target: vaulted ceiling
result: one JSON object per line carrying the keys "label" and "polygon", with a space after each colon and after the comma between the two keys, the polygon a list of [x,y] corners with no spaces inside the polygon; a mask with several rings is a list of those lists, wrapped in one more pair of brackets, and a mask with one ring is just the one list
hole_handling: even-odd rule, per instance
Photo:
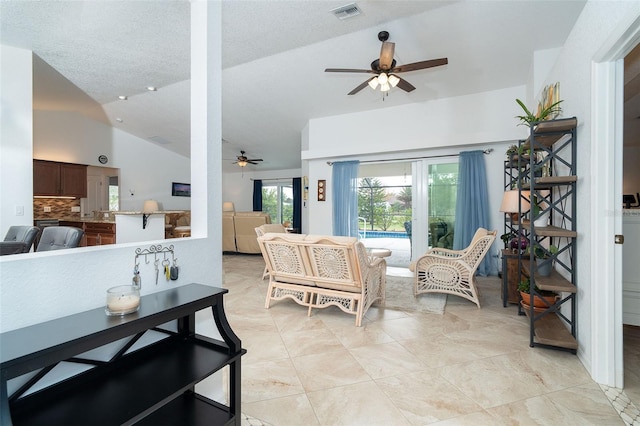
{"label": "vaulted ceiling", "polygon": [[[311,118],[394,106],[527,84],[534,51],[562,46],[584,5],[584,1],[357,1],[362,14],[342,21],[328,11],[348,1],[299,1],[222,1],[223,114],[223,171],[238,170],[231,162],[244,149],[249,157],[264,158],[265,162],[249,168],[267,170],[300,168],[300,132]],[[190,10],[188,1],[44,1],[34,2],[0,1],[0,39],[3,44],[30,49],[43,60],[42,69],[54,69],[56,76],[37,76],[43,80],[65,77],[101,107],[94,117],[180,154],[189,156],[189,64]],[[368,74],[325,74],[324,68],[365,68],[380,55],[380,43],[376,36],[381,29],[389,31],[398,65],[447,56],[448,65],[401,75],[417,88],[409,94],[395,88],[383,102],[380,93],[367,88],[353,97],[346,94],[366,79]],[[33,107],[51,109],[79,109],[54,89],[60,85],[42,83]],[[153,93],[145,88],[151,85],[158,88]],[[127,101],[118,100],[119,95],[129,96]]]}

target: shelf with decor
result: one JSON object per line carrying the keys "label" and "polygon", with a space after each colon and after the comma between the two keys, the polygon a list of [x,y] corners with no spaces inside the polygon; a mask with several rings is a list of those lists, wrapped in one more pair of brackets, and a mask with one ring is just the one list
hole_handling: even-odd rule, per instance
{"label": "shelf with decor", "polygon": [[533,298],[545,292],[557,294],[557,301],[541,309],[521,304],[518,310],[528,316],[530,327],[530,347],[539,346],[566,350],[576,353],[578,346],[576,339],[576,299],[577,289],[575,272],[576,266],[576,243],[578,235],[576,228],[576,189],[578,181],[576,170],[576,135],[577,119],[573,117],[532,123],[529,128],[529,137],[519,143],[519,148],[530,153],[527,165],[521,168],[527,172],[516,181],[520,198],[528,203],[527,210],[521,217],[521,228],[528,240],[527,250],[520,253],[519,257],[521,274],[530,280],[529,295]]}

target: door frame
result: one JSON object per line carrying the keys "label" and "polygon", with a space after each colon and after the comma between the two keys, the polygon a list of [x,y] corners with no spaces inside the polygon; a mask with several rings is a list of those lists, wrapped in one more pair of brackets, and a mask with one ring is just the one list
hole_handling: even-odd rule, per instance
{"label": "door frame", "polygon": [[592,64],[591,139],[590,207],[592,219],[589,228],[591,237],[590,258],[591,292],[590,309],[592,313],[590,320],[591,331],[591,375],[596,382],[619,388],[624,386],[622,307],[622,246],[614,244],[614,234],[622,234],[622,167],[624,78],[624,57],[640,42],[640,17],[628,27],[619,37],[601,50],[601,54],[594,58]]}

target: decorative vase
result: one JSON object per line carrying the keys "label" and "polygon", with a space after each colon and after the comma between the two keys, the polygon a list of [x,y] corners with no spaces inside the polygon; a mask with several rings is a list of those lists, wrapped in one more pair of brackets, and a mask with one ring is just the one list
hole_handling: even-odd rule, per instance
{"label": "decorative vase", "polygon": [[553,261],[549,259],[536,258],[536,273],[541,276],[549,276],[551,272],[553,264]]}
{"label": "decorative vase", "polygon": [[534,226],[537,227],[546,227],[548,224],[549,216],[549,212],[543,212],[538,218],[534,220]]}

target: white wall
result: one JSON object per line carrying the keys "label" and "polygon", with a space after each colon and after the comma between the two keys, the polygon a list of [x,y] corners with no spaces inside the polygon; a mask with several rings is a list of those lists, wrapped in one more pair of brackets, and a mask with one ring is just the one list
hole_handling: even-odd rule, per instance
{"label": "white wall", "polygon": [[[171,182],[190,183],[190,159],[167,150],[153,143],[74,112],[34,110],[34,130],[33,157],[39,159],[101,166],[97,158],[104,153],[109,159],[108,167],[120,168],[120,210],[140,211],[145,199],[155,199],[163,210],[190,210],[192,198],[171,196]],[[130,190],[135,194],[130,196]]]}
{"label": "white wall", "polygon": [[[191,180],[198,183],[197,189],[192,188],[192,238],[172,240],[181,269],[179,280],[167,283],[161,279],[156,287],[153,265],[141,265],[142,295],[193,282],[222,287],[221,251],[220,172],[221,111],[220,60],[220,4],[213,2],[194,2],[191,7],[196,9],[192,26],[192,81],[198,89],[192,93],[192,145]],[[105,305],[105,290],[110,287],[131,282],[135,248],[149,245],[124,244],[110,247],[91,247],[53,252],[6,256],[0,258],[2,285],[0,292],[0,333]],[[3,131],[15,121],[30,124],[31,110],[23,106],[32,99],[24,90],[20,97],[4,99],[4,84],[21,84],[26,74],[11,71],[5,64],[4,48],[0,79],[3,85],[3,112],[0,123]],[[29,131],[13,132],[10,141],[3,136],[1,143],[4,161],[5,148],[15,145],[22,151],[29,151],[29,155],[20,154],[25,158],[31,159],[31,135]],[[10,176],[10,182],[31,182],[31,168],[22,168]],[[18,108],[19,114],[5,114],[5,106],[10,112]],[[6,170],[3,163],[2,176],[4,185]]]}
{"label": "white wall", "polygon": [[579,356],[587,369],[592,370],[592,360],[594,356],[591,350],[592,314],[591,310],[593,285],[601,285],[605,283],[592,283],[590,270],[592,261],[590,254],[591,239],[589,230],[592,225],[591,208],[593,202],[590,189],[591,185],[590,165],[595,159],[591,159],[592,129],[592,63],[598,56],[601,49],[619,36],[640,14],[640,2],[613,1],[609,2],[589,1],[584,8],[565,44],[555,64],[548,76],[545,84],[560,81],[560,98],[564,100],[562,104],[564,117],[577,116],[579,125],[577,131],[577,173],[579,177],[577,188],[578,233],[577,246],[577,286],[579,290],[577,297],[577,338],[579,345]]}
{"label": "white wall", "polygon": [[514,99],[524,97],[525,91],[524,85],[483,93],[431,101],[350,114],[314,119],[309,121],[309,150],[302,152],[302,159],[338,158],[342,156],[394,152],[452,146],[474,145],[480,143],[515,140],[526,135],[525,129],[516,127],[517,120],[513,117],[521,112]]}
{"label": "white wall", "polygon": [[[31,51],[0,45],[0,116],[1,123],[0,130],[0,200],[0,234],[3,238],[10,225],[33,225],[33,177],[31,172],[32,156],[32,86],[31,82],[32,68],[32,55]],[[17,215],[17,209],[22,211],[22,215]]]}

